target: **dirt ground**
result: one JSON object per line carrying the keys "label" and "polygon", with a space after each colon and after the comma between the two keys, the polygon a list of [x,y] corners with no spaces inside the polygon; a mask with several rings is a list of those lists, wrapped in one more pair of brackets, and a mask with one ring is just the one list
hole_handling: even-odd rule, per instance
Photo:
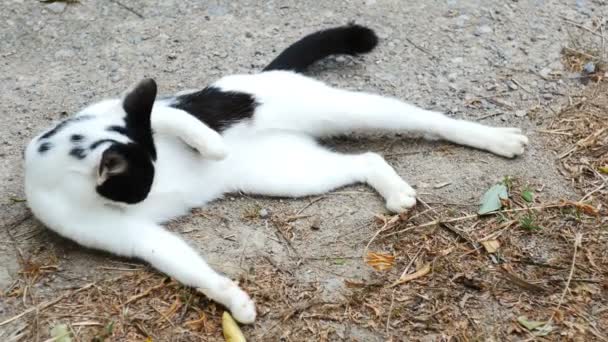
{"label": "dirt ground", "polygon": [[[585,61],[602,59],[607,9],[605,0],[550,1],[458,0],[405,1],[393,0],[329,1],[99,1],[83,0],[76,4],[5,0],[0,11],[0,223],[0,341],[47,341],[52,327],[65,323],[74,340],[221,340],[221,308],[139,263],[82,248],[51,233],[28,215],[22,187],[22,151],[31,136],[96,99],[117,96],[142,77],[155,77],[163,94],[203,86],[226,74],[257,72],[289,43],[314,30],[353,21],[375,28],[382,41],[377,50],[362,58],[335,57],[317,65],[311,74],[333,85],[395,96],[423,107],[491,125],[522,127],[532,141],[525,155],[512,161],[463,147],[396,136],[350,137],[327,141],[341,151],[379,151],[419,192],[421,203],[410,213],[400,216],[386,215],[381,199],[366,186],[350,186],[320,197],[293,200],[233,194],[169,225],[199,249],[215,268],[239,280],[258,303],[259,320],[242,330],[253,341],[346,340],[350,341],[545,340],[605,340],[608,327],[608,270],[605,178],[597,170],[605,164],[605,102],[588,101],[605,93],[597,78],[583,86],[580,75]],[[486,218],[461,219],[476,212],[480,197],[491,185],[502,181],[508,185],[511,196],[505,212]],[[363,257],[368,250],[386,258],[387,270],[374,270]],[[499,251],[492,251],[481,241],[499,241]],[[389,288],[402,274],[414,280]],[[597,133],[596,137],[583,144],[575,143]],[[574,58],[564,60],[564,46]],[[590,208],[578,203],[583,197]]]}

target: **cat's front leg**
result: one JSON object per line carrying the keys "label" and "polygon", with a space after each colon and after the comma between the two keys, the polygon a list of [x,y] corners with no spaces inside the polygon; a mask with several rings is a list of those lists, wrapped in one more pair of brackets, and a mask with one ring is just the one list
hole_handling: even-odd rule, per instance
{"label": "cat's front leg", "polygon": [[235,319],[242,323],[253,323],[256,316],[255,304],[248,295],[235,282],[213,270],[195,250],[178,236],[166,230],[162,226],[143,227],[144,232],[138,236],[133,246],[133,255],[146,261],[159,270],[173,277],[181,283],[195,287],[209,298],[227,307],[231,312]]}
{"label": "cat's front leg", "polygon": [[185,143],[196,150],[205,158],[215,160],[222,160],[227,156],[228,150],[221,135],[187,112],[173,108],[160,106],[154,108],[151,119],[154,132],[171,136],[177,137]]}
{"label": "cat's front leg", "polygon": [[145,261],[158,270],[172,277],[183,284],[197,288],[209,298],[223,305],[229,309],[236,320],[243,323],[251,323],[255,320],[256,314],[255,304],[251,299],[235,282],[213,270],[193,248],[178,236],[168,231],[163,227],[154,223],[145,222],[133,217],[128,217],[129,213],[119,213],[107,210],[107,208],[90,213],[83,212],[75,214],[67,209],[63,210],[59,209],[53,212],[47,212],[43,210],[34,210],[37,216],[53,230],[66,237],[71,239],[84,246],[109,252],[118,255],[138,258]]}

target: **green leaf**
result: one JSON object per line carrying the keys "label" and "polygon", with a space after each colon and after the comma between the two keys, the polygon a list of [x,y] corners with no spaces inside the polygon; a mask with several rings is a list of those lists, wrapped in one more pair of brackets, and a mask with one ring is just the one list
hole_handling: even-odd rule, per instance
{"label": "green leaf", "polygon": [[553,329],[551,325],[546,322],[538,321],[534,321],[528,320],[526,316],[519,316],[517,319],[518,323],[528,330],[532,332],[533,330],[534,335],[541,336],[545,336],[549,334]]}
{"label": "green leaf", "polygon": [[527,202],[529,203],[533,201],[533,192],[529,189],[524,189],[524,190],[521,194],[522,199]]}
{"label": "green leaf", "polygon": [[601,173],[608,174],[608,166],[601,166],[603,167],[599,167],[598,169]]}
{"label": "green leaf", "polygon": [[478,212],[479,215],[483,215],[497,210],[501,209],[502,206],[501,199],[508,199],[508,192],[507,187],[503,184],[498,184],[491,187],[483,196],[481,202],[481,206]]}
{"label": "green leaf", "polygon": [[526,316],[518,316],[517,320],[522,326],[531,331],[536,329],[544,325],[545,325],[546,322],[528,320]]}
{"label": "green leaf", "polygon": [[342,258],[339,258],[334,260],[334,264],[339,265],[344,265],[346,261],[346,260]]}
{"label": "green leaf", "polygon": [[72,341],[68,327],[66,324],[58,324],[51,329],[51,336],[54,342],[70,342]]}

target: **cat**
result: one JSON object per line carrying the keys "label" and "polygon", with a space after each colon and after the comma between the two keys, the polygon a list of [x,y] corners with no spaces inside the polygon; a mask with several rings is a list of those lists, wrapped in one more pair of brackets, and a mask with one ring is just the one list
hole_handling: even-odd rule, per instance
{"label": "cat", "polygon": [[222,304],[242,323],[254,323],[256,312],[254,302],[235,282],[213,270],[195,250],[178,236],[166,230],[161,224],[228,193],[237,191],[272,196],[298,197],[324,193],[339,187],[360,182],[369,184],[384,198],[388,211],[402,212],[416,205],[416,193],[379,154],[370,152],[352,155],[335,152],[318,144],[316,139],[355,132],[410,132],[484,150],[509,158],[522,154],[528,141],[518,128],[498,128],[450,118],[440,113],[424,110],[396,99],[368,93],[337,89],[301,74],[312,64],[330,55],[340,54],[357,55],[371,52],[379,42],[375,32],[367,27],[352,24],[313,33],[292,44],[258,74],[226,76],[200,91],[181,93],[171,97],[157,98],[157,85],[153,79],[142,80],[121,99],[109,99],[91,105],[34,138],[27,146],[25,154],[25,191],[28,204],[35,216],[53,231],[82,245],[123,256],[139,258],[184,284],[198,288],[209,298]]}

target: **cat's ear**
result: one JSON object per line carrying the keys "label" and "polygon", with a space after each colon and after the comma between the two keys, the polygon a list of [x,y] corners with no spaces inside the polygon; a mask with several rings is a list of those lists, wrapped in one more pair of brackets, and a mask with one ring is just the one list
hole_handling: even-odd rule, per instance
{"label": "cat's ear", "polygon": [[127,114],[125,118],[127,133],[131,139],[146,149],[154,161],[156,158],[156,152],[153,140],[153,136],[151,124],[151,116],[157,93],[157,83],[152,79],[144,79],[137,84],[134,88],[127,93],[123,100],[123,108]]}
{"label": "cat's ear", "polygon": [[108,149],[102,155],[100,163],[98,168],[97,181],[97,185],[101,185],[109,178],[126,172],[128,168],[128,162],[126,158],[121,154],[115,151]]}

